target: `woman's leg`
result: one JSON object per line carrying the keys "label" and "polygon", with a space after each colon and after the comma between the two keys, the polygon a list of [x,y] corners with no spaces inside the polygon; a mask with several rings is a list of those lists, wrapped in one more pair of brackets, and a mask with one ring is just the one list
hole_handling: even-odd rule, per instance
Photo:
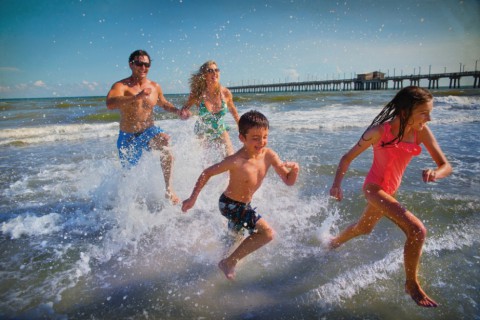
{"label": "woman's leg", "polygon": [[225,152],[226,156],[232,155],[234,152],[233,146],[231,140],[227,131],[224,131],[222,134],[221,139],[225,147]]}

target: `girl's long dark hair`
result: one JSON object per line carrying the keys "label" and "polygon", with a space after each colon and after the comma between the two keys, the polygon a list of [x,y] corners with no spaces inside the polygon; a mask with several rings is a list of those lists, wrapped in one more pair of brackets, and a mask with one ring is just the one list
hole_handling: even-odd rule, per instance
{"label": "girl's long dark hair", "polygon": [[433,99],[432,94],[426,89],[415,86],[408,86],[399,91],[395,96],[381,111],[374,119],[372,122],[362,135],[362,139],[366,141],[364,138],[366,132],[373,127],[384,123],[398,117],[400,120],[399,131],[397,136],[390,141],[384,142],[382,146],[392,145],[394,143],[402,141],[406,126],[414,108],[418,105],[429,101]]}

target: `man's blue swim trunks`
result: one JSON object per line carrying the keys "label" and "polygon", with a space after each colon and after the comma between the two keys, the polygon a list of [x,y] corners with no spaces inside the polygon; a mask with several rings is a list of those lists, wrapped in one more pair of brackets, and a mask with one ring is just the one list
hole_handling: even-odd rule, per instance
{"label": "man's blue swim trunks", "polygon": [[137,165],[142,155],[143,150],[150,151],[151,149],[149,145],[150,140],[156,136],[164,131],[158,127],[152,126],[141,132],[135,133],[127,133],[120,130],[119,135],[117,142],[117,146],[119,153],[119,157],[123,167],[127,167],[128,168]]}
{"label": "man's blue swim trunks", "polygon": [[254,232],[257,221],[261,218],[261,215],[257,214],[254,209],[250,205],[250,203],[245,203],[239,202],[229,198],[222,194],[219,199],[219,208],[222,215],[228,219],[228,228],[238,232],[244,227],[251,235]]}

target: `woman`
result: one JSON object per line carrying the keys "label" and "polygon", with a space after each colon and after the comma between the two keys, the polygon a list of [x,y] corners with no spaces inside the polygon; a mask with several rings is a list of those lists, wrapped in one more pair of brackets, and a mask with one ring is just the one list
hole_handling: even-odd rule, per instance
{"label": "woman", "polygon": [[227,156],[233,154],[233,147],[228,132],[229,128],[225,122],[225,116],[229,110],[238,126],[239,116],[233,101],[233,97],[229,89],[220,85],[219,81],[220,75],[220,70],[215,61],[207,61],[199,68],[198,72],[192,74],[190,81],[191,92],[187,101],[181,111],[185,113],[194,105],[198,106],[199,110],[198,119],[195,125],[195,132],[199,138],[210,144],[214,145],[219,143],[223,146],[224,152]]}

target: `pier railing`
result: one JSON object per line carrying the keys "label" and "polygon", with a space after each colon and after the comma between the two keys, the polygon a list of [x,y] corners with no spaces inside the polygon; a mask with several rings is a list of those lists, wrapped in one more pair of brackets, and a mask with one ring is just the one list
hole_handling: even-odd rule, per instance
{"label": "pier railing", "polygon": [[233,86],[229,87],[231,93],[255,93],[278,92],[318,91],[340,91],[363,90],[385,90],[389,89],[389,83],[392,83],[392,89],[402,89],[405,81],[410,85],[420,86],[420,80],[428,80],[428,89],[439,89],[439,79],[445,78],[449,79],[449,88],[460,88],[460,80],[464,77],[474,77],[473,88],[480,88],[480,71],[466,71],[464,72],[459,72],[415,75],[388,76],[383,78],[363,79],[356,78],[346,79],[294,82]]}

